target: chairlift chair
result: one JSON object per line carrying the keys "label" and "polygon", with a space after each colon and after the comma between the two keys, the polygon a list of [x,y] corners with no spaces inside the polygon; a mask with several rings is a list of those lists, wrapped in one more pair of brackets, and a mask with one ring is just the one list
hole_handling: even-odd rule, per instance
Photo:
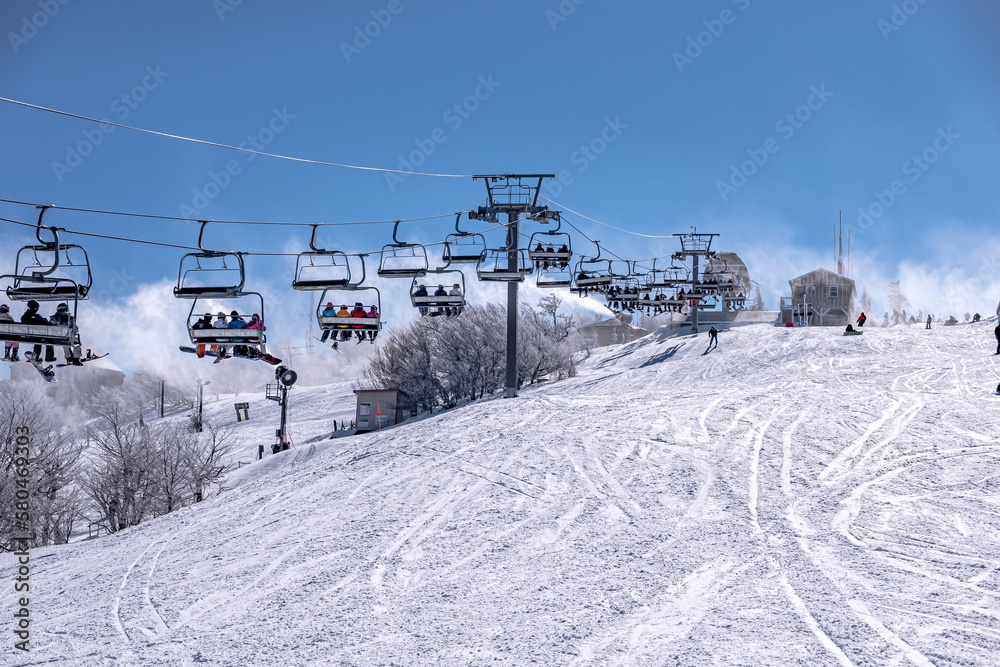
{"label": "chairlift chair", "polygon": [[[11,283],[5,290],[8,298],[13,301],[61,301],[71,299],[86,299],[92,286],[92,277],[87,249],[80,245],[59,243],[59,228],[43,226],[42,219],[50,206],[41,206],[35,233],[40,244],[23,246],[16,255],[14,275],[9,275]],[[54,236],[51,242],[42,240],[41,229],[47,229]]]}
{"label": "chairlift chair", "polygon": [[[410,288],[410,297],[412,306],[418,308],[421,316],[436,316],[440,315],[453,316],[460,314],[466,305],[466,290],[464,273],[460,270],[443,268],[431,271],[422,279],[414,278]],[[458,287],[458,294],[450,293]],[[437,277],[437,289],[435,289],[435,277]],[[446,294],[435,294],[442,290]]]}
{"label": "chairlift chair", "polygon": [[310,242],[311,250],[300,254],[297,259],[295,272],[292,284],[292,288],[299,291],[319,291],[330,288],[344,286],[351,283],[351,270],[348,258],[344,252],[325,250],[316,246],[316,238],[318,225],[314,225]]}
{"label": "chairlift chair", "polygon": [[533,272],[532,266],[525,250],[521,248],[516,254],[515,265],[513,269],[509,267],[511,251],[505,248],[499,249],[489,249],[483,252],[477,265],[477,276],[480,281],[493,282],[522,282],[525,276]]}
{"label": "chairlift chair", "polygon": [[478,263],[482,254],[487,248],[485,237],[479,233],[465,232],[460,229],[459,223],[462,213],[458,213],[455,222],[456,232],[446,235],[442,259],[447,264]]}
{"label": "chairlift chair", "polygon": [[237,252],[209,250],[204,248],[202,244],[204,231],[209,221],[199,221],[201,225],[198,241],[199,252],[185,254],[180,261],[177,284],[173,290],[174,297],[183,299],[236,298],[241,294],[245,283],[245,266],[242,253]]}
{"label": "chairlift chair", "polygon": [[196,323],[202,318],[202,314],[211,314],[214,320],[216,312],[225,312],[227,318],[230,313],[225,311],[232,306],[220,306],[216,300],[221,299],[229,300],[250,298],[253,303],[251,308],[242,307],[243,311],[240,316],[249,324],[251,313],[257,313],[266,325],[263,296],[255,291],[234,293],[193,298],[187,321],[188,334],[192,345],[238,345],[250,347],[263,354],[265,353],[266,336],[263,328],[252,329],[246,328],[195,328]]}
{"label": "chairlift chair", "polygon": [[[323,291],[316,313],[320,329],[324,331],[377,331],[382,331],[382,307],[379,289],[373,286],[363,286],[358,283],[344,287],[327,289]],[[352,302],[364,306],[369,304],[376,306],[377,317],[370,317],[336,316],[324,315],[325,304],[329,302],[336,308],[343,306],[349,310]],[[332,294],[342,294],[345,298],[338,300]]]}
{"label": "chairlift chair", "polygon": [[393,230],[393,243],[384,246],[380,254],[380,261],[377,273],[380,277],[393,278],[414,278],[424,276],[429,268],[428,259],[425,246],[419,244],[402,242],[397,239],[398,227],[401,221],[396,220]]}
{"label": "chairlift chair", "polygon": [[570,234],[558,232],[554,231],[536,232],[529,238],[529,259],[537,265],[541,263],[557,263],[568,267],[573,257]]}
{"label": "chairlift chair", "polygon": [[[592,259],[582,258],[577,264],[574,281],[574,287],[570,289],[575,293],[596,292],[604,292],[613,282],[610,260]],[[598,270],[596,266],[606,266],[605,270]],[[587,275],[582,279],[580,275]]]}
{"label": "chairlift chair", "polygon": [[[68,305],[72,306],[71,324],[65,325],[41,324],[30,324],[17,321],[11,322],[0,322],[0,340],[34,345],[73,346],[79,342],[79,337],[77,323],[78,291],[71,291],[69,296],[64,299]],[[23,276],[9,274],[0,276],[0,281],[23,279]],[[36,281],[49,282],[66,282],[73,283],[64,279],[41,277]],[[34,300],[43,301],[47,300],[33,297]],[[70,287],[76,287],[75,282]],[[13,318],[15,313],[10,313]]]}
{"label": "chairlift chair", "polygon": [[689,270],[684,267],[671,266],[662,268],[657,268],[655,259],[652,271],[649,284],[652,289],[676,289],[686,287],[690,285],[689,274]]}

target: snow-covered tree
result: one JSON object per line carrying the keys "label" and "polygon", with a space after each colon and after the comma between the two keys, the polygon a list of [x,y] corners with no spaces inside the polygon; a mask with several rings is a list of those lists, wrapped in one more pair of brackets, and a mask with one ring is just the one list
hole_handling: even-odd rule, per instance
{"label": "snow-covered tree", "polygon": [[872,311],[872,305],[870,296],[867,292],[867,289],[863,287],[861,294],[859,298],[859,306],[861,311],[868,313]]}
{"label": "snow-covered tree", "polygon": [[889,282],[888,300],[893,313],[893,320],[894,324],[899,322],[903,318],[905,318],[905,307],[909,305],[908,301],[901,291],[900,281]]}
{"label": "snow-covered tree", "polygon": [[[12,536],[30,534],[34,546],[66,543],[83,505],[79,490],[73,482],[79,466],[81,447],[68,424],[73,417],[67,414],[66,407],[58,405],[40,388],[30,383],[2,382],[0,386],[0,552],[10,546]],[[28,512],[17,510],[17,490],[27,490],[30,501]],[[26,488],[19,481],[28,479]],[[25,457],[25,439],[29,440]]]}
{"label": "snow-covered tree", "polygon": [[763,311],[767,310],[760,288],[760,284],[755,284],[750,310],[755,311]]}
{"label": "snow-covered tree", "polygon": [[[504,387],[506,374],[506,308],[497,304],[466,307],[459,318],[423,318],[393,332],[376,352],[365,372],[363,387],[394,387],[406,392],[422,411],[441,406],[452,406],[463,400],[478,400]],[[539,312],[526,306],[521,308],[518,323],[518,385],[534,383],[546,378],[564,378],[574,373],[573,349],[567,339],[572,319],[558,313],[558,303],[551,299],[544,299]]]}

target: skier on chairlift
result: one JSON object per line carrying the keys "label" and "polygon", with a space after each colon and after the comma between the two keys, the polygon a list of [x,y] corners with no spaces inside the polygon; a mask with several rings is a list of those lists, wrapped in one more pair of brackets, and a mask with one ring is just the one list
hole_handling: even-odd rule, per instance
{"label": "skier on chairlift", "polygon": [[[427,289],[425,285],[418,285],[416,289],[413,294],[414,297],[427,297],[428,295]],[[426,316],[428,313],[428,308],[424,306],[421,306],[417,308],[421,316]]]}
{"label": "skier on chairlift", "polygon": [[[462,292],[459,284],[455,283],[449,293],[449,296],[458,298],[462,298]],[[462,307],[455,305],[450,310],[450,317],[454,317],[459,315],[462,311]]]}
{"label": "skier on chairlift", "polygon": [[[5,341],[5,349],[4,360],[7,361],[15,362],[19,361],[18,355],[19,343],[12,341]],[[0,305],[0,322],[6,322],[13,323],[14,321],[13,317],[9,314],[9,306],[5,304]]]}
{"label": "skier on chairlift", "polygon": [[[337,317],[337,312],[334,307],[332,302],[328,302],[325,307],[321,314],[322,317]],[[331,331],[330,329],[325,329],[322,333],[321,338],[321,342],[326,342],[330,335]]]}
{"label": "skier on chairlift", "polygon": [[[376,305],[372,304],[370,308],[366,315],[367,318],[378,318],[379,314]],[[372,329],[367,332],[368,334],[369,341],[373,343],[378,333],[377,329]]]}
{"label": "skier on chairlift", "polygon": [[[228,328],[227,318],[224,312],[218,312],[216,321],[213,324],[213,328],[218,329],[224,329]],[[212,345],[211,349],[217,352],[217,361],[227,356],[227,347],[224,345]]]}
{"label": "skier on chairlift", "polygon": [[[438,297],[448,297],[447,291],[443,287],[443,285],[439,285],[435,291],[433,296]],[[438,316],[443,314],[447,316],[449,313],[448,309],[438,306],[431,314],[431,316]]]}
{"label": "skier on chairlift", "polygon": [[[348,325],[339,323],[338,328],[343,330],[339,332],[339,341],[349,341],[351,337]],[[341,318],[347,318],[351,317],[351,313],[348,310],[346,305],[341,305],[340,309],[336,313],[336,317]]]}
{"label": "skier on chairlift", "polygon": [[[349,315],[353,318],[366,318],[367,314],[361,302],[356,302],[354,309]],[[366,332],[361,330],[365,326],[362,324],[357,324],[352,327],[360,330],[355,332],[358,339],[358,344],[366,340]]]}

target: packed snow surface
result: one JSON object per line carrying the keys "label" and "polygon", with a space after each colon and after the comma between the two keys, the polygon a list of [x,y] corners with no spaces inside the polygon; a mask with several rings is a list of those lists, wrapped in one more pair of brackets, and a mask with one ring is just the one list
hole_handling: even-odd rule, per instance
{"label": "packed snow surface", "polygon": [[[591,355],[574,379],[523,390],[518,399],[483,401],[370,435],[305,443],[354,410],[349,389],[305,390],[292,396],[297,449],[240,468],[220,496],[108,537],[32,552],[32,651],[6,664],[113,665],[969,665],[1000,664],[1000,401],[992,322],[954,327],[871,329],[854,338],[830,328],[791,329],[753,326],[722,332],[718,348],[704,355],[708,337],[654,335]],[[276,417],[258,418],[250,408],[259,441],[271,442]],[[256,455],[256,440],[249,438],[244,461]],[[9,553],[0,562],[11,572]]]}

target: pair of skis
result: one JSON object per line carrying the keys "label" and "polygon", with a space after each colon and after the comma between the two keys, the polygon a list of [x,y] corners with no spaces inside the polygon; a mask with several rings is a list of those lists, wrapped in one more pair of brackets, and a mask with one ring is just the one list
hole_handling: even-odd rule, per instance
{"label": "pair of skis", "polygon": [[[274,366],[280,364],[282,360],[269,354],[261,354],[256,356],[252,356],[232,354],[228,354],[224,356],[220,356],[217,350],[206,350],[203,355],[216,358],[214,363],[219,363],[226,358],[236,358],[254,360],[259,360]],[[197,354],[197,348],[186,346],[180,346],[180,351],[188,353]]]}

